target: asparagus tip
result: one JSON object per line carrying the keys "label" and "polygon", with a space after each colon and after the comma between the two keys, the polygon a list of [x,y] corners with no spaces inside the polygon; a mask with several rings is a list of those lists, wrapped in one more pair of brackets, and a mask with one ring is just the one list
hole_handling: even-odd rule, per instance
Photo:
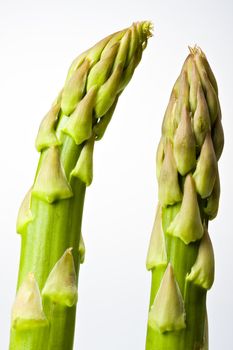
{"label": "asparagus tip", "polygon": [[195,55],[196,54],[200,55],[205,58],[206,58],[205,54],[204,53],[200,47],[196,44],[195,43],[194,47],[188,46],[188,48],[190,52],[191,55]]}

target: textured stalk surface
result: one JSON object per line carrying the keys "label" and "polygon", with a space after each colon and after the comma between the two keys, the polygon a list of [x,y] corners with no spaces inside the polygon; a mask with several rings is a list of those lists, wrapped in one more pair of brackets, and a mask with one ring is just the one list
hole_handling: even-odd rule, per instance
{"label": "textured stalk surface", "polygon": [[180,74],[173,88],[162,126],[162,136],[158,147],[156,164],[157,170],[159,201],[147,257],[147,269],[152,271],[152,279],[146,345],[146,350],[208,350],[206,302],[206,291],[211,288],[214,280],[214,258],[212,246],[208,232],[208,221],[212,219],[217,215],[220,191],[218,168],[217,162],[222,152],[224,141],[222,126],[217,84],[211,69],[204,54],[200,48],[191,49]]}
{"label": "textured stalk surface", "polygon": [[12,321],[10,345],[10,350],[71,350],[73,346],[76,306],[78,297],[77,288],[79,265],[83,262],[85,250],[81,232],[81,227],[83,208],[86,186],[91,185],[93,174],[93,153],[95,141],[101,139],[110,121],[117,103],[118,98],[130,80],[140,60],[148,39],[151,35],[151,24],[147,22],[139,22],[134,24],[129,28],[113,34],[104,39],[75,59],[70,68],[64,87],[42,122],[36,140],[36,148],[41,154],[34,182],[26,196],[20,208],[17,223],[17,232],[21,234],[22,240],[21,254],[16,298],[12,310]]}

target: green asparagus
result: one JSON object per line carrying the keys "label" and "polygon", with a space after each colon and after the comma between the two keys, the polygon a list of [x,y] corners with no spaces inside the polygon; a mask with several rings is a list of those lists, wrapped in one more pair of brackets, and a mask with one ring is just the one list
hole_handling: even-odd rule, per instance
{"label": "green asparagus", "polygon": [[95,141],[102,138],[114,112],[118,98],[130,80],[147,44],[147,40],[151,35],[151,22],[136,22],[129,28],[110,35],[76,58],[71,65],[64,87],[41,123],[36,140],[36,148],[41,153],[34,181],[20,208],[17,223],[17,232],[21,234],[22,242],[17,291],[12,311],[12,321],[10,345],[10,350],[70,350],[73,346],[76,306],[78,297],[77,286],[80,263],[84,260],[85,248],[81,232],[81,225],[84,199],[86,187],[91,184],[93,176],[93,153]]}
{"label": "green asparagus", "polygon": [[190,53],[173,88],[163,122],[162,129],[162,135],[157,152],[156,162],[158,185],[158,205],[147,256],[147,269],[152,271],[152,278],[146,344],[146,350],[208,350],[208,332],[206,306],[206,295],[214,280],[214,254],[208,231],[208,221],[213,219],[217,215],[220,192],[220,187],[217,161],[221,157],[224,141],[217,84],[205,55],[199,47],[190,48]]}

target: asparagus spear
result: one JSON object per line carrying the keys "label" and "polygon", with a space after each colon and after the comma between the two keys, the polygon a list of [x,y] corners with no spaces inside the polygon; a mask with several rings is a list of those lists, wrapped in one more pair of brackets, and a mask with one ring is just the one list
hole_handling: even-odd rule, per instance
{"label": "asparagus spear", "polygon": [[206,302],[206,294],[213,284],[214,278],[214,254],[208,231],[208,221],[213,219],[217,214],[219,201],[220,189],[217,160],[221,157],[224,141],[217,85],[215,78],[204,54],[199,47],[191,49],[172,91],[162,126],[162,135],[157,152],[158,205],[147,257],[147,269],[152,271],[152,279],[146,345],[146,350],[193,350],[208,349]]}
{"label": "asparagus spear", "polygon": [[81,234],[81,224],[86,186],[91,185],[93,174],[93,152],[95,141],[102,138],[115,109],[118,98],[130,80],[146,46],[148,39],[151,35],[151,22],[139,22],[134,24],[129,28],[110,35],[76,58],[71,66],[63,89],[56,99],[51,108],[41,123],[36,140],[36,147],[41,155],[33,184],[26,196],[20,208],[17,223],[17,232],[21,234],[22,245],[16,298],[13,305],[10,350],[67,350],[72,349],[75,322],[76,304],[78,298],[77,285],[80,264],[84,259],[85,248]]}

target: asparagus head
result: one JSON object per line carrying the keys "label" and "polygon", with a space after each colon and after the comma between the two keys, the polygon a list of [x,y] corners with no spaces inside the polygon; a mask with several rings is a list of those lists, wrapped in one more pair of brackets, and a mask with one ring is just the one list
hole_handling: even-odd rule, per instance
{"label": "asparagus head", "polygon": [[147,257],[147,269],[152,271],[152,279],[146,345],[146,350],[208,350],[206,303],[206,294],[213,284],[214,278],[214,259],[213,250],[208,230],[208,222],[217,215],[220,191],[218,168],[218,161],[221,155],[224,141],[217,85],[215,78],[204,53],[198,48],[191,49],[172,91],[162,126],[162,135],[157,152],[158,205]]}
{"label": "asparagus head", "polygon": [[91,185],[93,174],[93,153],[95,141],[101,139],[110,121],[117,103],[118,98],[130,80],[140,60],[148,39],[151,35],[151,24],[147,22],[139,22],[134,24],[129,28],[110,35],[76,58],[71,65],[64,87],[42,121],[36,140],[36,148],[41,153],[34,181],[20,208],[17,223],[17,231],[21,234],[22,242],[17,292],[15,301],[13,305],[10,350],[71,350],[73,346],[76,304],[78,298],[77,285],[79,270],[79,265],[83,262],[85,250],[81,232],[81,225],[84,199],[86,186]]}

